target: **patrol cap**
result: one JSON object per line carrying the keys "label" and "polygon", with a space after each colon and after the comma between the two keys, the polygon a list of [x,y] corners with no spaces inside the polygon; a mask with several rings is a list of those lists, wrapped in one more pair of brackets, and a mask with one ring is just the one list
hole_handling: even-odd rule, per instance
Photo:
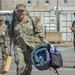
{"label": "patrol cap", "polygon": [[36,16],[35,19],[36,20],[40,21],[40,17],[38,16]]}
{"label": "patrol cap", "polygon": [[4,20],[4,17],[2,16],[0,16],[0,20]]}
{"label": "patrol cap", "polygon": [[16,10],[25,10],[26,8],[27,7],[23,4],[17,4],[16,6]]}

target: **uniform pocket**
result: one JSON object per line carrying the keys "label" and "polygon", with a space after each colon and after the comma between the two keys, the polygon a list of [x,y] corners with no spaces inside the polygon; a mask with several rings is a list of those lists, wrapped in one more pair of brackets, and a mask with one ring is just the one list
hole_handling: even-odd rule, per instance
{"label": "uniform pocket", "polygon": [[27,35],[33,35],[33,29],[31,28],[25,28],[27,29],[23,30]]}

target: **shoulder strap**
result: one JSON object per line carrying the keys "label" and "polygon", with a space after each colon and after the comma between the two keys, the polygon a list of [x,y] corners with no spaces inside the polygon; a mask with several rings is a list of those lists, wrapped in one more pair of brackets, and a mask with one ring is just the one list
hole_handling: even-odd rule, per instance
{"label": "shoulder strap", "polygon": [[12,14],[12,19],[11,23],[12,33],[12,38],[14,34],[14,24],[17,17],[17,16],[15,9]]}
{"label": "shoulder strap", "polygon": [[33,27],[33,31],[35,31],[36,25],[35,27],[34,21],[30,15],[29,16],[29,12],[26,8],[26,14],[30,19],[32,23]]}
{"label": "shoulder strap", "polygon": [[35,31],[36,25],[35,27],[34,21],[30,15],[27,16],[30,18],[30,19],[32,23],[33,27],[33,31]]}

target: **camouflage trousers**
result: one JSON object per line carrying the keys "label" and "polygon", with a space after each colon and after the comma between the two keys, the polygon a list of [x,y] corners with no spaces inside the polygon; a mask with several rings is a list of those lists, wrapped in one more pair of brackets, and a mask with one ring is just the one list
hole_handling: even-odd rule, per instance
{"label": "camouflage trousers", "polygon": [[2,59],[1,69],[3,69],[4,68],[7,56],[6,54],[6,50],[2,44],[0,47],[1,47]]}
{"label": "camouflage trousers", "polygon": [[17,70],[17,75],[31,75],[32,68],[31,55],[31,50],[32,52],[31,48],[26,45],[26,47],[24,51],[21,51],[22,49],[16,46],[14,48],[14,59],[17,67],[16,72]]}

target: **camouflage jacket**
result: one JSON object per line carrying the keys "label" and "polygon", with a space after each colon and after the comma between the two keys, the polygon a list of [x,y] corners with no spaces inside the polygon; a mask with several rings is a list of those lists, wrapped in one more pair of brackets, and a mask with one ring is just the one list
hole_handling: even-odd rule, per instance
{"label": "camouflage jacket", "polygon": [[8,48],[9,46],[10,39],[8,35],[7,29],[7,25],[3,24],[4,25],[0,26],[0,45],[2,45],[3,44],[5,48]]}
{"label": "camouflage jacket", "polygon": [[[42,32],[40,28],[40,31],[38,30],[40,27],[39,25],[39,27],[35,29],[35,34],[34,32],[32,23],[29,17],[25,17],[27,18],[25,20],[21,22],[17,19],[14,24],[14,34],[13,39],[15,47],[16,45],[23,48],[25,47],[25,43],[26,44],[31,47],[34,48],[39,44],[43,43],[44,41],[43,42],[44,38],[43,40],[44,37],[42,33],[41,32]],[[40,36],[38,38],[35,36]],[[10,30],[10,32],[11,32],[11,31]],[[11,33],[11,35],[12,35],[12,34]]]}
{"label": "camouflage jacket", "polygon": [[35,32],[34,39],[38,46],[38,44],[41,44],[47,42],[47,39],[46,41],[45,36],[43,26],[39,21],[36,25]]}

